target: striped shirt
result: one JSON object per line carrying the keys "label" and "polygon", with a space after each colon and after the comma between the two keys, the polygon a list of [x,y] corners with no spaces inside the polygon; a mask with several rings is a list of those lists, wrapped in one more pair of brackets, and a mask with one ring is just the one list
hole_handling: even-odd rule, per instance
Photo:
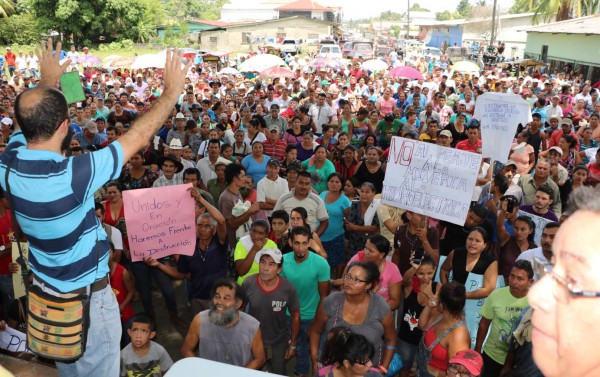
{"label": "striped shirt", "polygon": [[94,206],[94,194],[104,183],[119,178],[123,162],[123,149],[117,140],[100,151],[67,158],[52,151],[27,149],[25,138],[19,130],[12,137],[5,151],[0,157],[0,183],[5,190],[5,175],[7,163],[12,160],[9,178],[11,197],[19,224],[28,241],[30,266],[36,277],[50,288],[63,293],[87,286],[108,273],[108,257],[109,245],[105,231],[95,215]]}

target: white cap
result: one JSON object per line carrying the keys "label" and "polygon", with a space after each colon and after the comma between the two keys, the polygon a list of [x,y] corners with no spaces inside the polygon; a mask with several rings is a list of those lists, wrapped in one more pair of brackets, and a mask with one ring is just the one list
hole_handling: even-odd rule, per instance
{"label": "white cap", "polygon": [[170,143],[169,145],[169,149],[177,150],[181,150],[182,148],[182,144],[179,138],[173,138]]}
{"label": "white cap", "polygon": [[175,117],[175,119],[184,119],[186,118],[184,114],[180,112],[178,112]]}
{"label": "white cap", "polygon": [[268,255],[272,257],[275,263],[279,264],[282,260],[282,254],[280,250],[276,248],[267,248],[260,250],[256,255],[255,260],[258,264],[260,262],[260,258],[264,255]]}
{"label": "white cap", "polygon": [[0,121],[3,125],[12,126],[13,124],[13,122],[11,118],[5,117]]}

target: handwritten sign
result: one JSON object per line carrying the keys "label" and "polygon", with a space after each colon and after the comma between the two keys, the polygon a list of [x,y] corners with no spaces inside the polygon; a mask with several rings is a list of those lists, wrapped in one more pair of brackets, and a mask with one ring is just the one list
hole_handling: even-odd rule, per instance
{"label": "handwritten sign", "polygon": [[26,335],[23,333],[7,326],[5,330],[0,332],[0,348],[12,352],[30,352],[27,348]]}
{"label": "handwritten sign", "polygon": [[502,163],[507,161],[513,140],[519,123],[525,125],[532,121],[530,105],[519,96],[514,94],[498,93],[488,93],[478,96],[474,113],[474,118],[479,120],[481,124],[482,150],[483,157],[489,157]]}
{"label": "handwritten sign", "polygon": [[188,190],[192,184],[144,189],[123,191],[124,210],[132,261],[140,261],[146,258],[161,258],[172,254],[193,255],[195,246],[195,203]]}
{"label": "handwritten sign", "polygon": [[[26,292],[23,277],[21,273],[22,268],[22,264],[20,260],[20,255],[17,243],[12,241],[12,260],[19,264],[19,273],[12,274],[14,295],[15,299],[25,296]],[[29,269],[28,255],[29,251],[27,242],[20,242],[21,248],[27,269]]]}
{"label": "handwritten sign", "polygon": [[518,216],[526,216],[532,219],[535,224],[535,228],[534,239],[535,244],[539,246],[541,245],[541,239],[543,231],[546,225],[552,221],[536,215],[520,210],[518,212]]}
{"label": "handwritten sign", "polygon": [[382,203],[405,209],[462,226],[465,222],[482,157],[478,154],[414,140],[397,137],[393,137],[390,145],[388,161],[382,193]]}

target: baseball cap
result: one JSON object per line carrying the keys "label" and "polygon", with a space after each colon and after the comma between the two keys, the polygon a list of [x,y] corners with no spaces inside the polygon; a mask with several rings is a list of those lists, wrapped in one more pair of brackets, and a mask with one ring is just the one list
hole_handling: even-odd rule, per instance
{"label": "baseball cap", "polygon": [[274,131],[279,131],[279,127],[276,125],[272,125],[272,126],[268,128],[269,132]]}
{"label": "baseball cap", "polygon": [[139,78],[137,77],[142,78],[143,76],[143,75],[139,73],[136,75],[136,78]]}
{"label": "baseball cap", "polygon": [[280,250],[276,248],[267,248],[260,250],[256,255],[255,260],[258,264],[260,262],[260,258],[264,255],[267,255],[272,257],[275,263],[279,264],[282,260],[282,254]]}
{"label": "baseball cap", "polygon": [[456,353],[456,355],[449,359],[448,364],[458,364],[462,365],[472,374],[478,377],[481,373],[483,365],[483,361],[481,355],[477,352],[470,349],[465,349],[467,350],[462,350]]}
{"label": "baseball cap", "polygon": [[90,132],[96,134],[94,133],[98,133],[98,129],[96,124],[95,121],[91,120],[88,120],[85,124],[84,128]]}
{"label": "baseball cap", "polygon": [[554,151],[557,152],[561,157],[563,154],[563,153],[560,147],[556,146],[549,148],[549,153],[550,151]]}
{"label": "baseball cap", "polygon": [[180,112],[178,112],[175,117],[175,119],[184,119],[186,118],[184,114]]}
{"label": "baseball cap", "polygon": [[573,124],[573,123],[571,119],[567,118],[563,119],[560,123],[561,127],[564,124],[566,124],[570,126],[571,128]]}
{"label": "baseball cap", "polygon": [[280,161],[274,158],[272,158],[268,161],[267,166],[270,165],[276,165],[276,166],[280,167],[281,165]]}
{"label": "baseball cap", "polygon": [[182,145],[181,141],[177,138],[173,138],[170,143],[169,145],[169,149],[179,150],[182,149]]}
{"label": "baseball cap", "polygon": [[0,122],[1,123],[4,125],[8,126],[12,126],[13,124],[13,123],[12,119],[8,118],[9,117],[4,117]]}
{"label": "baseball cap", "polygon": [[280,108],[278,104],[273,104],[270,106],[270,110],[272,111],[275,110],[279,110]]}
{"label": "baseball cap", "polygon": [[516,169],[518,167],[515,161],[510,159],[504,164],[505,168],[507,166],[515,166]]}
{"label": "baseball cap", "polygon": [[442,130],[439,135],[440,137],[443,136],[450,138],[452,138],[452,133],[448,130]]}

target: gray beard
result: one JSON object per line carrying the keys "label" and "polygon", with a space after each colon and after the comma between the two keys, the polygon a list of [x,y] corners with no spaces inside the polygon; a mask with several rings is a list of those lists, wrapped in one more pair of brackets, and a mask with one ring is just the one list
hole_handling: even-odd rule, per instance
{"label": "gray beard", "polygon": [[209,321],[214,325],[219,326],[225,326],[233,323],[236,319],[240,309],[234,308],[226,310],[221,314],[217,312],[214,305],[212,305],[208,312],[209,317]]}

